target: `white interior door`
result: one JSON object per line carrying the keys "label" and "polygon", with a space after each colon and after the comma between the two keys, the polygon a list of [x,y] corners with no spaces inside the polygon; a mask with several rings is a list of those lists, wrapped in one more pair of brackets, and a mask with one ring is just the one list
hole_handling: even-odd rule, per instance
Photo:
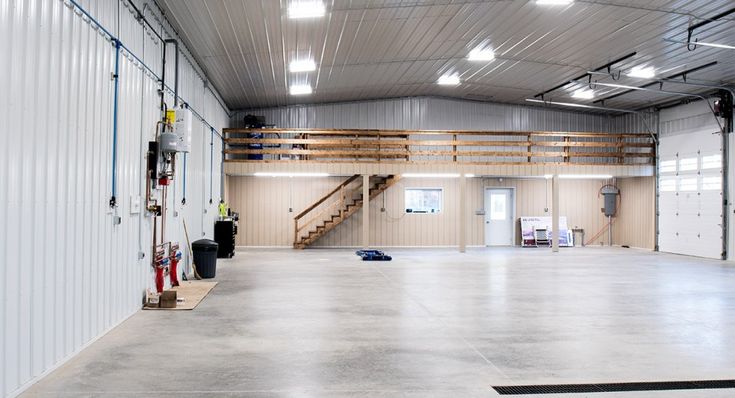
{"label": "white interior door", "polygon": [[485,242],[486,246],[509,246],[513,245],[513,241],[514,200],[513,189],[507,188],[486,188],[484,201],[485,205]]}

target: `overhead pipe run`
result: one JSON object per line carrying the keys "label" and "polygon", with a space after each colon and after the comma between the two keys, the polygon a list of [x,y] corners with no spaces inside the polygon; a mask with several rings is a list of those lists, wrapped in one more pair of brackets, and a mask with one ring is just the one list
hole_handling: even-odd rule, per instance
{"label": "overhead pipe run", "polygon": [[692,51],[696,50],[698,38],[694,40],[694,46],[691,45],[692,39],[693,34],[696,29],[700,28],[734,13],[735,13],[735,8],[731,8],[712,17],[698,23],[689,26],[687,30],[687,39],[686,43],[688,51]]}
{"label": "overhead pipe run", "polygon": [[[590,75],[588,71],[586,73],[558,85],[552,88],[540,93],[534,95],[534,98],[539,98],[543,99],[545,95],[549,93],[557,90],[569,85],[571,81],[578,80],[582,79]],[[596,72],[607,69],[609,73],[612,66],[623,61],[628,59],[636,55],[636,52],[632,52],[612,61],[594,69],[593,71]]]}
{"label": "overhead pipe run", "polygon": [[686,97],[694,97],[705,101],[705,102],[710,109],[720,129],[720,133],[724,133],[725,131],[721,123],[707,97],[699,94],[670,91],[659,89],[659,90],[643,87],[630,86],[610,83],[596,82],[589,83],[585,82],[575,82],[579,84],[589,84],[590,88],[591,88],[597,85],[614,88],[624,88],[633,91],[643,91],[667,95],[672,95]]}
{"label": "overhead pipe run", "polygon": [[[686,79],[689,74],[708,68],[717,64],[717,61],[713,61],[699,66],[682,71],[672,75],[667,76],[666,78],[670,79],[682,77],[682,78]],[[594,101],[593,103],[600,103],[604,105],[605,101],[636,91],[632,88],[625,91],[620,92]],[[640,87],[644,88],[653,87],[659,83],[655,80],[654,82],[646,84]]]}

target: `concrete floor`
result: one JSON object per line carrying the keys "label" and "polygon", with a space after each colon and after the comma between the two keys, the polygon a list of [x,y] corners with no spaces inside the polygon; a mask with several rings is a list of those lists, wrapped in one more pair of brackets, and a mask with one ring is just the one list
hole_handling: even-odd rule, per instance
{"label": "concrete floor", "polygon": [[[331,397],[494,397],[491,385],[647,381],[735,378],[735,264],[628,249],[576,248],[553,255],[546,249],[475,249],[461,255],[454,250],[390,250],[394,262],[362,262],[349,250],[247,250],[218,265],[219,284],[194,312],[140,312],[27,391],[24,396],[164,396]],[[647,393],[575,394],[569,397],[670,397],[735,396],[735,389]]]}

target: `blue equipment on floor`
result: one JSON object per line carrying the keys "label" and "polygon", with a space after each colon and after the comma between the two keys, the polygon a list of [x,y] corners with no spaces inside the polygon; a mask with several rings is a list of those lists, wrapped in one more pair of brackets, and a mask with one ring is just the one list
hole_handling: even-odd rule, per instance
{"label": "blue equipment on floor", "polygon": [[391,261],[392,257],[388,255],[384,254],[384,252],[376,250],[359,250],[355,253],[361,257],[363,261]]}

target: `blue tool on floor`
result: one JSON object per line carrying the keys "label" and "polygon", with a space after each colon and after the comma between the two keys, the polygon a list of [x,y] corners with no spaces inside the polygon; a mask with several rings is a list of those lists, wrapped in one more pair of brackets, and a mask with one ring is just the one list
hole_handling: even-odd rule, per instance
{"label": "blue tool on floor", "polygon": [[379,250],[359,250],[355,253],[361,257],[363,261],[391,261],[392,257]]}

